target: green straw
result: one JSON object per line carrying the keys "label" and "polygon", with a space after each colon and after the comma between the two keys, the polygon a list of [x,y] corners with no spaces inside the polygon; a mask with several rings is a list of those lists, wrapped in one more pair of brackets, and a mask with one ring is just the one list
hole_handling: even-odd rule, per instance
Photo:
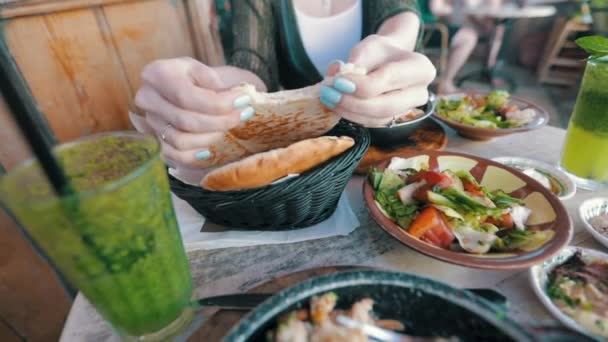
{"label": "green straw", "polygon": [[55,191],[60,196],[64,196],[72,194],[73,190],[65,174],[51,151],[51,148],[36,125],[33,119],[35,117],[42,117],[38,110],[26,84],[14,65],[12,58],[5,43],[0,44],[0,89],[13,117],[30,147],[40,163],[48,179]]}

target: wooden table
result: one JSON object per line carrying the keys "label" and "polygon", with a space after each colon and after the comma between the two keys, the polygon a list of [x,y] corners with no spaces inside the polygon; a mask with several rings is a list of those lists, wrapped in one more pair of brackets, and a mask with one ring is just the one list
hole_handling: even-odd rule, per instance
{"label": "wooden table", "polygon": [[[499,272],[470,269],[445,263],[423,255],[401,244],[379,228],[369,216],[363,204],[361,190],[363,177],[354,177],[346,189],[362,225],[348,236],[323,239],[291,244],[274,245],[204,251],[194,251],[189,254],[195,287],[195,297],[199,297],[244,291],[275,277],[310,268],[333,265],[366,265],[413,273],[443,281],[458,287],[480,287],[495,288],[509,298],[511,316],[519,322],[553,325],[558,324],[535,296],[530,287],[527,271],[511,272]],[[551,163],[558,161],[565,134],[564,130],[552,127],[545,127],[537,131],[512,135],[487,142],[477,142],[464,139],[449,130],[449,143],[447,149],[488,157],[513,155],[527,157]],[[62,335],[62,341],[117,341],[116,337],[105,322],[80,293],[72,307]],[[579,190],[576,196],[564,202],[574,222],[575,235],[571,244],[603,249],[583,227],[577,213],[577,208],[584,199],[608,193],[595,193]]]}

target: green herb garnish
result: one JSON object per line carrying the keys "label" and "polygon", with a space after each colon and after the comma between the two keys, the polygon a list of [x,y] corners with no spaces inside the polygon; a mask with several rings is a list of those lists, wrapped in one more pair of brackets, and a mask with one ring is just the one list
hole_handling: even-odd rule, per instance
{"label": "green herb garnish", "polygon": [[580,304],[580,300],[572,298],[565,293],[562,289],[560,285],[565,281],[567,281],[567,278],[561,278],[559,282],[554,279],[550,279],[550,283],[547,289],[547,293],[551,299],[563,301],[567,305],[572,308],[576,308]]}
{"label": "green herb garnish", "polygon": [[585,36],[587,37],[582,37],[575,40],[576,44],[590,54],[592,58],[598,58],[608,56],[608,38],[600,36]]}

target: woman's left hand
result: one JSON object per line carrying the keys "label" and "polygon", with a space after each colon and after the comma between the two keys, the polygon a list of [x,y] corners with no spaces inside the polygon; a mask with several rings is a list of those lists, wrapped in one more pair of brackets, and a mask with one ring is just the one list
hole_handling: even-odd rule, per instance
{"label": "woman's left hand", "polygon": [[[429,96],[427,87],[432,82],[436,75],[435,67],[427,57],[419,53],[413,52],[401,47],[398,41],[382,35],[370,35],[364,39],[351,50],[348,62],[368,70],[366,75],[351,74],[335,77],[330,86],[323,86],[321,90],[321,102],[348,120],[367,126],[381,126],[391,122],[394,116],[405,113],[410,109],[426,104]],[[327,76],[334,76],[339,70],[339,63],[330,66]]]}

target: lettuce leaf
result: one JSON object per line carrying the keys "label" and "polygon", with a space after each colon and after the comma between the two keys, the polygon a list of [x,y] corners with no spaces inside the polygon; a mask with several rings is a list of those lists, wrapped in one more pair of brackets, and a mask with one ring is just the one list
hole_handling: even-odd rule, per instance
{"label": "lettuce leaf", "polygon": [[507,232],[507,234],[500,237],[494,243],[493,247],[495,250],[504,251],[515,250],[532,251],[537,249],[553,238],[555,232],[552,230],[537,231],[512,229]]}
{"label": "lettuce leaf", "polygon": [[505,208],[510,207],[514,205],[525,205],[521,199],[515,198],[507,194],[501,190],[494,190],[496,191],[486,193],[487,195],[494,203],[497,207],[501,208]]}
{"label": "lettuce leaf", "polygon": [[377,168],[372,168],[369,173],[369,180],[371,184],[373,189],[376,190],[379,188],[381,180],[382,180],[383,176],[383,171]]}
{"label": "lettuce leaf", "polygon": [[498,108],[506,104],[509,100],[510,94],[506,91],[494,91],[487,95],[487,102],[486,106],[489,108],[494,109]]}
{"label": "lettuce leaf", "polygon": [[466,180],[471,183],[476,184],[474,185],[479,185],[478,181],[474,178],[470,172],[466,170],[456,170],[458,171],[453,171],[454,174],[460,178]]}
{"label": "lettuce leaf", "polygon": [[455,204],[459,208],[468,212],[484,212],[488,209],[492,209],[485,206],[479,202],[472,198],[463,191],[452,188],[446,188],[439,193],[448,199]]}
{"label": "lettuce leaf", "polygon": [[377,190],[394,190],[395,193],[399,188],[405,185],[404,181],[401,178],[396,172],[388,169],[385,169],[378,185]]}
{"label": "lettuce leaf", "polygon": [[380,189],[375,194],[375,199],[389,216],[396,221],[399,226],[403,228],[408,228],[416,214],[417,216],[418,209],[416,205],[406,205],[402,203],[396,194],[397,189]]}

